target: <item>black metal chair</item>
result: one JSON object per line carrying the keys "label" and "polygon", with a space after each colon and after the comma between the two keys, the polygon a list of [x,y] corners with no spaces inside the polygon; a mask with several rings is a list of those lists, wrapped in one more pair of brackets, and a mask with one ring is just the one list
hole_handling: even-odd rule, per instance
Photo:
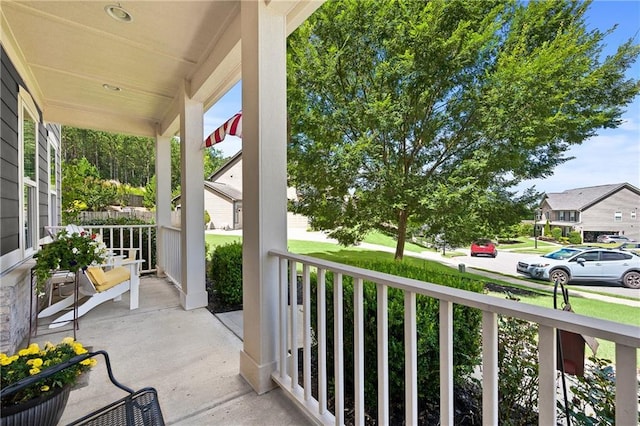
{"label": "black metal chair", "polygon": [[97,355],[101,355],[104,357],[108,375],[111,382],[117,387],[125,391],[128,395],[81,418],[68,425],[119,426],[164,426],[164,421],[159,404],[156,389],[148,387],[136,391],[118,382],[113,375],[109,357],[106,351],[96,351],[80,355],[46,370],[36,375],[25,378],[1,390],[0,397],[5,397],[33,384],[56,373]]}

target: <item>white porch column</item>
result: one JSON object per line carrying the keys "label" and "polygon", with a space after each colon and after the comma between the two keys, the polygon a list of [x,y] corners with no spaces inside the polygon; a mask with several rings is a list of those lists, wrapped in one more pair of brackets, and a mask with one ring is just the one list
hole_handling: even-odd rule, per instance
{"label": "white porch column", "polygon": [[[155,166],[156,184],[156,224],[157,228],[156,237],[157,276],[163,276],[165,271],[164,234],[161,227],[171,225],[171,150],[170,146],[171,140],[171,136],[161,135],[156,135],[155,147],[156,149],[156,162]],[[153,268],[153,265],[148,266]]]}
{"label": "white porch column", "polygon": [[286,79],[286,20],[282,14],[266,6],[263,2],[241,2],[243,140],[243,282],[244,344],[240,359],[240,373],[260,395],[275,386],[270,377],[276,366],[277,303],[278,297],[278,261],[267,256],[268,249],[286,249]]}
{"label": "white porch column", "polygon": [[205,279],[204,213],[204,177],[203,152],[201,148],[203,140],[203,104],[188,98],[189,86],[186,82],[181,99],[180,131],[181,175],[181,290],[180,299],[182,307],[186,310],[207,306],[208,302]]}

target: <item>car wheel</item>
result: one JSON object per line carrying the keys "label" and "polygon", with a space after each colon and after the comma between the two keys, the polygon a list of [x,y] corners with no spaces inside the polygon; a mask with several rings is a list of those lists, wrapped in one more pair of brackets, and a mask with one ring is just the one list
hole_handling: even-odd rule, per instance
{"label": "car wheel", "polygon": [[471,253],[470,255],[471,257],[475,257],[478,255],[475,253]]}
{"label": "car wheel", "polygon": [[636,271],[630,271],[625,274],[622,281],[624,286],[629,288],[636,289],[640,289],[640,272]]}
{"label": "car wheel", "polygon": [[555,283],[556,279],[560,284],[566,284],[569,280],[569,274],[565,271],[561,269],[555,269],[550,272],[550,281]]}

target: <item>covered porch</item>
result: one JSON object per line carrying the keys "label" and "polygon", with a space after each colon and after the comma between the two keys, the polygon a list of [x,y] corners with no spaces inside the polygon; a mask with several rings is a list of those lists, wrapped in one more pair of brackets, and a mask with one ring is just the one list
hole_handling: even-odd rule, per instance
{"label": "covered porch", "polygon": [[[416,296],[422,294],[437,299],[440,309],[440,400],[442,424],[453,424],[453,306],[459,304],[482,311],[483,396],[483,423],[498,424],[497,315],[505,315],[533,322],[539,326],[540,424],[556,424],[556,329],[560,328],[616,342],[617,380],[616,412],[618,424],[630,424],[637,418],[637,349],[640,345],[639,328],[546,309],[526,307],[512,302],[287,253],[286,204],[286,37],[318,7],[322,2],[259,0],[218,2],[129,2],[123,6],[133,19],[113,23],[99,2],[38,2],[8,1],[0,3],[2,15],[2,45],[46,122],[153,137],[156,141],[157,207],[157,265],[149,265],[170,280],[146,281],[141,287],[140,308],[131,312],[125,305],[104,304],[82,319],[78,339],[85,344],[98,346],[112,354],[116,376],[131,387],[156,386],[167,422],[177,424],[296,424],[307,423],[344,424],[343,360],[340,345],[336,345],[336,377],[328,377],[321,358],[318,399],[312,396],[310,355],[317,336],[320,357],[328,351],[323,341],[331,334],[343,344],[342,315],[330,320],[321,315],[312,325],[310,274],[331,271],[336,277],[334,294],[318,293],[320,303],[342,309],[342,275],[354,279],[355,422],[364,425],[364,396],[363,331],[363,288],[373,282],[380,297],[376,308],[380,324],[386,324],[388,288],[404,291],[406,424],[418,424]],[[243,278],[244,314],[242,343],[206,310],[203,210],[203,113],[242,77],[243,85]],[[173,228],[170,219],[170,139],[181,137],[181,227]],[[379,419],[388,419],[388,327],[379,326]],[[92,387],[103,377],[92,371],[90,387],[73,393],[63,422],[87,411],[85,404],[112,390],[107,386]],[[289,300],[297,300],[297,286],[287,277],[295,277],[299,266],[302,271],[304,322],[287,321]],[[297,336],[303,333],[303,362],[289,355],[287,336]],[[336,381],[336,415],[327,410],[327,382]]]}

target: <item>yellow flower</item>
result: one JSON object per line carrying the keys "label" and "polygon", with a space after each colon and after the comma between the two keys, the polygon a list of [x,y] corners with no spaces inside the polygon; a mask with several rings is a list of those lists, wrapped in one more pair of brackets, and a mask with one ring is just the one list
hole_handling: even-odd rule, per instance
{"label": "yellow flower", "polygon": [[27,365],[30,365],[37,368],[41,367],[43,364],[43,360],[40,358],[33,358],[35,359],[31,359],[26,362]]}
{"label": "yellow flower", "polygon": [[35,367],[29,370],[30,375],[35,375],[39,373],[40,373],[40,369]]}
{"label": "yellow flower", "polygon": [[42,390],[40,391],[46,392],[50,389],[49,386],[45,385],[43,385],[40,389]]}
{"label": "yellow flower", "polygon": [[12,361],[11,358],[6,355],[7,354],[2,353],[1,355],[0,353],[0,366],[6,366],[10,364],[11,364]]}
{"label": "yellow flower", "polygon": [[37,343],[33,343],[27,348],[30,352],[30,354],[38,354],[40,351],[40,349]]}
{"label": "yellow flower", "polygon": [[89,352],[79,343],[74,343],[73,346],[74,351],[76,355],[80,355]]}
{"label": "yellow flower", "polygon": [[70,345],[74,343],[74,339],[71,337],[65,337],[62,341],[63,344],[68,344]]}
{"label": "yellow flower", "polygon": [[29,348],[19,349],[18,354],[20,356],[26,356],[30,354]]}
{"label": "yellow flower", "polygon": [[90,358],[80,362],[81,365],[93,367],[97,364],[97,360],[92,358]]}

